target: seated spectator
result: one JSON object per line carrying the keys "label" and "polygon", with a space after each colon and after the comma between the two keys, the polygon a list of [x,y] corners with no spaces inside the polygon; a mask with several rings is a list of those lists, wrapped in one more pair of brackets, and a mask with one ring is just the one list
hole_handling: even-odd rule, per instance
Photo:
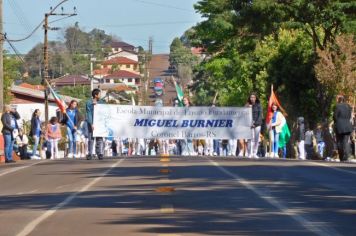
{"label": "seated spectator", "polygon": [[19,133],[17,137],[16,138],[16,143],[18,147],[18,154],[21,158],[22,160],[27,159],[28,159],[27,147],[28,147],[29,140],[26,134],[25,135],[22,129],[19,129]]}

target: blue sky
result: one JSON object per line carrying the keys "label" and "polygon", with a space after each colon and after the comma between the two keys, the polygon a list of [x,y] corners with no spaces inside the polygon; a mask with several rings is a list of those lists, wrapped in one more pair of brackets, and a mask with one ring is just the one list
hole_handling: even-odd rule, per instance
{"label": "blue sky", "polygon": [[[194,12],[193,5],[198,0],[100,0],[69,0],[62,5],[65,12],[72,12],[75,5],[78,15],[64,20],[52,23],[50,27],[64,27],[72,25],[76,22],[79,22],[79,26],[86,31],[96,28],[103,29],[106,33],[115,35],[119,37],[123,40],[136,46],[148,47],[148,38],[152,35],[154,42],[154,53],[168,53],[170,44],[174,37],[181,36],[185,30],[194,25],[201,20],[200,15]],[[53,7],[58,4],[61,0],[3,0],[4,4],[4,29],[9,39],[18,39],[27,36],[41,21],[44,17],[44,13],[48,12],[51,6]],[[39,42],[43,42],[43,31],[41,27],[31,38],[25,41],[13,44],[22,53],[26,53]],[[63,30],[61,31],[49,31],[49,40],[59,40],[63,39]],[[7,44],[5,42],[5,48],[13,53]],[[50,21],[54,20],[59,18],[51,17]],[[61,9],[56,11],[60,13]]]}

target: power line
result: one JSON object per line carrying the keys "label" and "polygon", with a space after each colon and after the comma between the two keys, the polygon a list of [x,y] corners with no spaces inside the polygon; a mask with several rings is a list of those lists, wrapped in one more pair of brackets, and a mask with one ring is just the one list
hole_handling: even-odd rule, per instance
{"label": "power line", "polygon": [[10,7],[14,13],[18,20],[21,26],[28,32],[30,32],[31,27],[32,28],[28,22],[29,22],[20,6],[14,1],[16,0],[8,0]]}
{"label": "power line", "polygon": [[25,65],[26,63],[23,58],[21,54],[11,42],[7,39],[6,34],[4,36],[5,41],[9,44],[12,49],[17,57],[21,60],[21,62]]}
{"label": "power line", "polygon": [[[44,19],[37,25],[39,26],[35,27],[33,31],[27,36],[23,38],[19,39],[9,39],[9,42],[18,42],[26,40],[32,36],[44,23],[45,19]],[[49,13],[50,14],[51,14],[62,4],[67,1],[69,0],[63,0],[53,8]]]}
{"label": "power line", "polygon": [[175,21],[171,22],[161,22],[143,23],[134,23],[128,24],[110,25],[95,25],[97,26],[89,25],[85,25],[83,26],[90,27],[100,27],[117,28],[127,27],[144,26],[148,26],[163,25],[167,25],[184,24],[190,24],[195,23],[197,22],[189,21]]}
{"label": "power line", "polygon": [[134,0],[134,1],[146,4],[151,5],[167,8],[174,9],[182,11],[190,12],[194,13],[196,12],[190,9],[182,8],[176,6],[165,4],[158,3],[144,0]]}

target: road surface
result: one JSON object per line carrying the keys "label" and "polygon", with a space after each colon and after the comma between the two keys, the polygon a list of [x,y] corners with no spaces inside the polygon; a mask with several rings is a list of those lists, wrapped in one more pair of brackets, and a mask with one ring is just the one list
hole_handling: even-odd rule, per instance
{"label": "road surface", "polygon": [[263,160],[236,159],[238,158],[176,157],[162,160],[158,157],[129,157],[116,159],[94,160],[23,161],[19,163],[0,166],[0,236],[87,235],[136,235],[269,235],[356,235],[356,164],[350,164],[303,161]]}

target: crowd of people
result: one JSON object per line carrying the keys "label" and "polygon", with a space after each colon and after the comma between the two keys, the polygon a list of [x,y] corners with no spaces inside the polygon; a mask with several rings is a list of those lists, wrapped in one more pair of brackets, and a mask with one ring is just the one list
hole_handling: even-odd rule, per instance
{"label": "crowd of people", "polygon": [[[23,128],[18,126],[20,115],[11,105],[5,105],[4,112],[1,118],[3,126],[2,132],[4,139],[4,153],[7,163],[13,163],[13,151],[15,150],[22,159],[42,159],[41,150],[45,153],[46,158],[54,159],[67,158],[85,158],[90,160],[96,157],[101,160],[105,156],[115,156],[130,155],[134,156],[149,155],[205,156],[230,156],[254,158],[266,157],[271,158],[287,158],[287,147],[282,134],[286,119],[278,104],[274,103],[269,107],[271,116],[265,123],[262,106],[256,93],[251,93],[247,100],[246,107],[251,107],[252,112],[251,139],[232,140],[210,139],[185,139],[179,140],[157,139],[135,139],[119,137],[115,138],[93,137],[95,126],[93,117],[95,104],[104,103],[101,99],[101,93],[100,89],[93,89],[91,98],[86,103],[85,114],[80,113],[77,100],[71,101],[64,113],[58,117],[51,117],[47,125],[40,120],[41,112],[38,108],[33,112],[30,127],[30,131],[27,136]],[[334,129],[330,128],[330,132],[335,138],[335,149],[337,149],[341,161],[347,161],[351,153],[352,147],[351,143],[355,141],[351,134],[355,132],[351,120],[352,114],[351,107],[345,103],[344,97],[340,96],[334,112]],[[305,121],[303,117],[298,117],[297,137],[298,159],[313,159],[314,154],[318,154],[321,158],[328,159],[324,154],[326,145],[324,139],[323,130],[319,124],[314,130]],[[66,146],[64,154],[60,155],[58,144],[64,138]],[[188,97],[183,97],[183,106],[188,108],[191,104]],[[172,106],[178,106],[179,104],[176,99]],[[32,150],[27,152],[31,142]]]}

